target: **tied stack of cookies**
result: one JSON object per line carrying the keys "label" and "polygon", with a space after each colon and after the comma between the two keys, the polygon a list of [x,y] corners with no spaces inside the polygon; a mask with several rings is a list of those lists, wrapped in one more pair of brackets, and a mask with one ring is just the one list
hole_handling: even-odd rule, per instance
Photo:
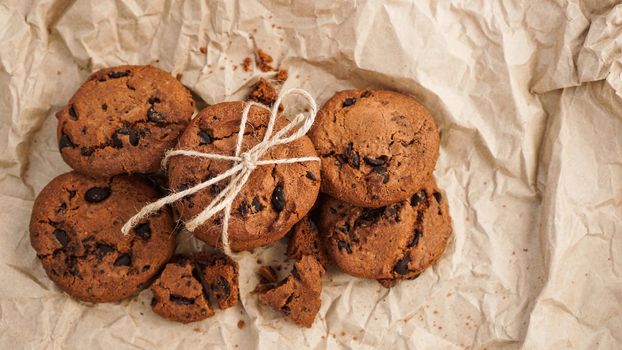
{"label": "tied stack of cookies", "polygon": [[[246,102],[226,102],[208,106],[195,115],[192,94],[170,74],[150,66],[120,66],[100,70],[90,76],[58,114],[57,142],[63,159],[74,170],[54,178],[35,199],[30,226],[31,243],[49,278],[62,290],[77,300],[95,303],[119,301],[133,296],[150,286],[153,312],[168,319],[185,323],[203,320],[215,314],[215,310],[235,306],[239,300],[238,263],[220,250],[249,251],[288,238],[287,258],[294,264],[288,275],[280,279],[274,268],[264,265],[257,271],[261,279],[254,292],[259,302],[275,309],[297,324],[310,328],[320,308],[323,277],[330,264],[355,277],[375,279],[388,288],[403,279],[413,279],[441,256],[452,230],[447,205],[432,176],[439,152],[439,133],[430,114],[415,99],[393,92],[377,90],[350,90],[337,93],[320,110],[309,134],[267,148],[260,160],[295,159],[300,161],[244,164],[249,175],[227,205],[227,216],[220,212],[192,226],[192,234],[208,246],[202,251],[175,255],[177,230],[203,213],[228,190],[235,177],[202,186],[239,164],[230,157],[253,149],[272,134],[289,128],[289,122],[276,113],[282,110],[277,91],[287,77],[286,71],[280,71],[273,80],[259,79],[248,99],[279,107],[274,109]],[[202,187],[144,216],[136,215],[144,208],[198,186]],[[169,157],[171,149],[195,153]],[[138,216],[126,235],[122,228]],[[195,154],[230,156],[222,159]],[[241,136],[241,121],[247,121]],[[162,172],[163,159],[167,170]]]}

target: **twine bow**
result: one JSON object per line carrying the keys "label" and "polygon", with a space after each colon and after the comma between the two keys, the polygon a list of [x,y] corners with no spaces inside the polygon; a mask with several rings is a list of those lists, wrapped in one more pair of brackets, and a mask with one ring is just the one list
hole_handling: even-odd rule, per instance
{"label": "twine bow", "polygon": [[[317,105],[309,93],[301,89],[291,89],[278,97],[271,109],[264,105],[254,102],[246,102],[243,111],[234,155],[230,156],[211,153],[205,153],[192,150],[171,150],[167,152],[163,160],[162,164],[165,169],[171,157],[182,156],[230,161],[235,162],[231,168],[215,177],[184,190],[171,194],[145,206],[124,224],[122,231],[125,235],[142,220],[167,205],[204,189],[227,178],[231,178],[229,183],[210,203],[204,210],[185,224],[186,228],[191,232],[218,212],[224,210],[223,228],[221,237],[225,253],[231,254],[228,232],[228,227],[232,204],[237,195],[248,180],[253,170],[262,165],[285,164],[313,161],[320,161],[319,157],[306,157],[279,159],[261,159],[271,147],[293,142],[306,134],[313,124],[317,111]],[[249,111],[252,106],[268,109],[271,113],[263,140],[245,152],[241,153],[243,138]],[[304,98],[309,106],[308,114],[300,113],[282,129],[272,135],[278,114],[278,109],[282,99],[289,95],[294,95]]]}

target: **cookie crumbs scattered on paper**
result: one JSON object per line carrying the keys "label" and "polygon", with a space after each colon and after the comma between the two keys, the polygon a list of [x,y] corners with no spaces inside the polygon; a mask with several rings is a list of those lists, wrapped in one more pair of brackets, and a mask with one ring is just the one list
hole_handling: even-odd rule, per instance
{"label": "cookie crumbs scattered on paper", "polygon": [[256,52],[256,63],[260,70],[264,72],[268,72],[274,70],[269,64],[273,62],[273,58],[262,49],[258,49]]}
{"label": "cookie crumbs scattered on paper", "polygon": [[277,76],[276,75],[276,80],[282,82],[286,81],[288,77],[288,71],[286,70],[279,70]]}
{"label": "cookie crumbs scattered on paper", "polygon": [[260,78],[256,84],[253,87],[249,95],[249,99],[259,102],[266,105],[271,106],[277,100],[278,94],[275,88],[264,78]]}
{"label": "cookie crumbs scattered on paper", "polygon": [[239,329],[243,329],[245,325],[245,321],[243,320],[239,320],[237,324],[237,326]]}
{"label": "cookie crumbs scattered on paper", "polygon": [[251,67],[252,61],[250,57],[247,57],[243,60],[242,65],[243,69],[245,72],[249,72],[251,69]]}

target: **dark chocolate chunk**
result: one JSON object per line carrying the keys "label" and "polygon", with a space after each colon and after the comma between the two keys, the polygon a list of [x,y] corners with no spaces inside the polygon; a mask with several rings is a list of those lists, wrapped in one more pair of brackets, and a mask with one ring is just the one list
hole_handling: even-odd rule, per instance
{"label": "dark chocolate chunk", "polygon": [[128,253],[123,253],[113,262],[114,266],[130,266],[131,264],[131,255]]}
{"label": "dark chocolate chunk", "polygon": [[103,103],[101,106],[102,110],[106,111],[108,107],[106,103]]}
{"label": "dark chocolate chunk", "polygon": [[294,266],[291,271],[292,276],[296,279],[299,280],[301,280],[301,276],[300,276],[299,272],[295,266]]}
{"label": "dark chocolate chunk", "polygon": [[129,71],[125,71],[117,72],[111,71],[107,74],[110,78],[114,79],[129,76],[130,72]]}
{"label": "dark chocolate chunk", "polygon": [[410,202],[411,206],[415,206],[419,204],[422,201],[426,199],[427,195],[427,193],[425,189],[421,190],[412,196]]}
{"label": "dark chocolate chunk", "polygon": [[413,239],[412,240],[409,244],[408,246],[409,248],[416,247],[422,235],[422,231],[418,228],[417,227],[414,231]]}
{"label": "dark chocolate chunk", "polygon": [[378,222],[383,215],[387,207],[381,207],[379,208],[363,208],[361,213],[359,217],[355,222],[355,226],[358,226],[362,224],[366,223],[370,224]]}
{"label": "dark chocolate chunk", "polygon": [[246,201],[242,201],[239,207],[238,206],[238,211],[241,216],[246,216],[248,213],[249,207]]}
{"label": "dark chocolate chunk", "polygon": [[219,276],[219,283],[226,297],[230,296],[231,292],[231,287],[228,281],[223,276]]}
{"label": "dark chocolate chunk", "polygon": [[281,182],[280,181],[274,189],[271,198],[271,204],[273,209],[277,212],[281,212],[285,207],[285,195],[283,189],[283,183]]}
{"label": "dark chocolate chunk", "polygon": [[338,248],[340,251],[344,249],[344,247],[347,252],[348,253],[352,253],[352,251],[350,243],[342,240],[338,240],[337,243]]}
{"label": "dark chocolate chunk", "polygon": [[115,249],[111,246],[107,244],[101,243],[97,243],[96,246],[97,251],[96,256],[100,259],[101,259],[106,255],[114,251]]}
{"label": "dark chocolate chunk", "polygon": [[66,232],[62,230],[58,229],[55,229],[53,232],[54,235],[59,242],[63,248],[67,246],[68,242],[68,238]]}
{"label": "dark chocolate chunk", "polygon": [[259,197],[254,197],[252,201],[252,204],[255,210],[255,212],[257,212],[261,211],[265,208],[261,203],[258,198]]}
{"label": "dark chocolate chunk", "polygon": [[405,275],[409,272],[408,265],[409,261],[410,262],[410,256],[406,256],[400,260],[395,264],[394,269],[395,272],[401,275]]}
{"label": "dark chocolate chunk", "polygon": [[185,297],[173,294],[170,294],[169,299],[170,297],[170,301],[180,305],[192,305],[195,303],[195,299]]}
{"label": "dark chocolate chunk", "polygon": [[118,134],[116,131],[112,136],[111,138],[112,142],[112,147],[117,148],[121,148],[123,147],[123,143],[121,139],[118,138]]}
{"label": "dark chocolate chunk", "polygon": [[71,119],[76,120],[80,119],[75,111],[73,104],[69,109],[69,111],[68,112],[71,118]]}
{"label": "dark chocolate chunk", "polygon": [[200,140],[199,146],[200,145],[204,145],[211,144],[213,141],[213,137],[211,133],[211,131],[201,130],[197,134]]}
{"label": "dark chocolate chunk", "polygon": [[84,156],[90,156],[94,151],[93,149],[85,147],[81,147],[80,152],[81,155]]}
{"label": "dark chocolate chunk", "polygon": [[76,191],[74,190],[70,190],[69,193],[69,199],[71,199],[76,195]]}
{"label": "dark chocolate chunk", "polygon": [[383,183],[387,183],[389,178],[388,175],[386,166],[382,165],[384,166],[376,166],[372,168],[372,170],[373,172],[378,174],[383,175],[384,179],[383,178]]}
{"label": "dark chocolate chunk", "polygon": [[306,173],[306,177],[314,181],[318,180],[317,179],[315,175],[311,171],[307,171]]}
{"label": "dark chocolate chunk", "polygon": [[383,165],[387,162],[388,158],[386,155],[382,155],[382,156],[375,158],[367,156],[364,156],[363,159],[365,162],[366,163],[372,166],[379,166]]}
{"label": "dark chocolate chunk", "polygon": [[166,118],[166,116],[162,113],[155,111],[153,107],[150,107],[147,112],[148,120],[152,122],[160,122]]}
{"label": "dark chocolate chunk", "polygon": [[343,157],[344,157],[345,162],[349,163],[348,164],[354,168],[358,169],[360,166],[360,160],[358,152],[354,152],[353,149],[353,143],[349,142],[346,146]]}
{"label": "dark chocolate chunk", "polygon": [[63,133],[60,138],[59,143],[59,149],[61,149],[61,150],[66,147],[74,148],[75,146],[72,141],[68,135]]}
{"label": "dark chocolate chunk", "polygon": [[291,314],[291,310],[288,306],[284,306],[281,308],[281,312],[286,316],[287,316]]}
{"label": "dark chocolate chunk", "polygon": [[131,145],[133,146],[137,146],[139,143],[139,139],[138,135],[134,130],[130,130],[129,139]]}
{"label": "dark chocolate chunk", "polygon": [[347,98],[343,101],[342,106],[343,107],[348,107],[355,104],[356,102],[356,98],[354,97],[350,98]]}
{"label": "dark chocolate chunk", "polygon": [[85,194],[85,197],[84,197],[87,202],[93,203],[97,203],[103,201],[109,197],[111,193],[111,189],[107,187],[92,187],[94,188],[90,188]]}
{"label": "dark chocolate chunk", "polygon": [[442,200],[442,196],[440,192],[435,192],[437,191],[433,192],[433,195],[438,204],[441,204]]}
{"label": "dark chocolate chunk", "polygon": [[148,99],[148,103],[152,105],[155,104],[159,103],[161,102],[159,98],[157,97],[151,97]]}
{"label": "dark chocolate chunk", "polygon": [[136,226],[134,230],[135,234],[144,240],[149,240],[151,236],[151,231],[150,227],[149,222],[145,222],[147,223],[142,223]]}

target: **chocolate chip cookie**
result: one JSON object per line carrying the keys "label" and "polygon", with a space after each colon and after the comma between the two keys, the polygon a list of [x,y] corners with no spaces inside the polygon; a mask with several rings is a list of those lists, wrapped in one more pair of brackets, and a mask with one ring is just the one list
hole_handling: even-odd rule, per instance
{"label": "chocolate chip cookie", "polygon": [[174,225],[169,208],[163,209],[143,221],[126,236],[120,231],[123,224],[143,206],[158,199],[157,192],[146,181],[136,177],[124,176],[94,179],[75,172],[69,172],[56,177],[44,188],[35,200],[30,225],[31,243],[49,278],[63,290],[78,300],[93,302],[108,302],[120,300],[135,294],[145,287],[171,257],[175,246]]}
{"label": "chocolate chip cookie", "polygon": [[318,224],[325,246],[331,259],[341,270],[354,276],[375,279],[408,279],[417,277],[423,270],[434,263],[442,255],[452,231],[451,222],[447,207],[446,201],[433,180],[429,181],[406,200],[378,208],[369,208],[357,207],[332,198],[326,198],[320,207],[320,218]]}
{"label": "chocolate chip cookie", "polygon": [[364,207],[379,207],[403,200],[423,186],[432,173],[439,154],[439,133],[432,117],[426,109],[413,98],[395,92],[378,90],[345,90],[337,93],[324,104],[309,135],[322,159],[322,192],[345,202]]}
{"label": "chocolate chip cookie", "polygon": [[[281,238],[311,209],[319,193],[320,181],[320,165],[318,161],[311,161],[288,164],[268,165],[257,166],[233,202],[231,217],[228,230],[231,248],[235,250],[246,250],[265,245]],[[233,155],[235,148],[244,102],[228,102],[209,106],[199,113],[180,137],[177,148],[227,155]],[[232,167],[232,162],[227,161],[178,156],[171,159],[169,167],[169,186],[174,192],[186,189],[221,174]],[[188,221],[200,213],[218,194],[228,183],[228,179],[185,198],[175,203],[175,207],[182,219]],[[246,151],[263,139],[270,113],[266,110],[258,107],[251,107],[243,141],[242,152]],[[304,136],[294,142],[273,147],[264,155],[263,159],[280,159],[317,155],[308,137]],[[213,246],[219,245],[222,228],[222,214],[218,214],[194,230],[195,236]],[[287,124],[285,117],[278,117],[275,129],[279,130]]]}
{"label": "chocolate chip cookie", "polygon": [[274,286],[266,288],[262,288],[258,296],[259,302],[265,305],[270,306],[278,310],[290,320],[297,324],[310,328],[321,305],[321,301],[320,296],[322,288],[322,284],[321,277],[325,271],[318,261],[312,256],[305,255],[300,261],[295,263],[290,275],[285,279]]}
{"label": "chocolate chip cookie", "polygon": [[214,315],[213,305],[218,304],[219,309],[225,309],[236,305],[239,297],[238,288],[238,265],[228,257],[219,253],[202,252],[189,256],[176,256],[171,263],[167,264],[162,274],[154,283],[151,288],[154,296],[151,303],[153,311],[163,317],[177,322],[188,323],[202,320]]}
{"label": "chocolate chip cookie", "polygon": [[318,229],[314,221],[308,216],[306,216],[292,228],[288,244],[287,255],[289,259],[300,260],[307,255],[315,257],[322,266],[326,268],[329,262],[326,250],[321,240]]}
{"label": "chocolate chip cookie", "polygon": [[92,176],[112,176],[120,174],[143,173],[152,173],[158,171],[165,151],[174,146],[178,137],[190,121],[194,108],[194,102],[188,90],[168,73],[151,66],[119,66],[100,70],[91,75],[70,100],[56,115],[58,120],[57,136],[60,152],[66,163],[79,172]]}

